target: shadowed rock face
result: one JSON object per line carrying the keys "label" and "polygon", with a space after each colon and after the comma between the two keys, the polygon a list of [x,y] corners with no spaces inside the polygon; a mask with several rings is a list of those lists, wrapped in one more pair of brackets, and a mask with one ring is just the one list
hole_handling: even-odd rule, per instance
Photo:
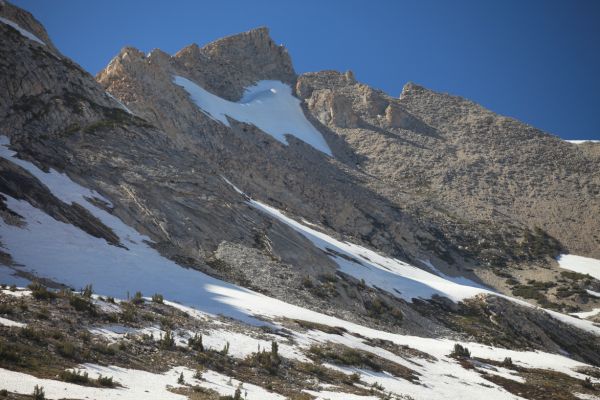
{"label": "shadowed rock face", "polygon": [[[171,56],[157,49],[146,55],[134,48],[124,48],[94,80],[73,62],[26,39],[1,23],[0,77],[0,133],[9,136],[12,150],[43,168],[53,167],[109,198],[115,207],[110,212],[155,241],[155,247],[165,256],[185,266],[259,290],[290,302],[387,329],[424,335],[449,334],[449,328],[388,293],[365,288],[355,279],[345,276],[336,279],[332,295],[307,289],[305,277],[317,286],[337,271],[334,261],[298,233],[254,209],[221,178],[227,178],[252,197],[317,225],[329,234],[422,266],[425,259],[447,274],[482,280],[501,291],[510,291],[491,271],[501,265],[509,275],[516,266],[532,273],[558,274],[551,258],[563,248],[592,256],[597,254],[598,206],[598,151],[590,146],[579,148],[512,120],[492,113],[468,101],[408,84],[399,100],[358,82],[351,72],[324,71],[296,76],[286,50],[273,42],[264,28],[225,38],[201,48],[194,44]],[[185,77],[226,100],[239,100],[245,88],[259,80],[279,79],[294,88],[307,117],[323,135],[335,157],[329,157],[290,135],[287,146],[256,128],[230,119],[230,127],[210,118],[197,107],[183,89],[173,83],[174,74]],[[111,235],[81,211],[53,203],[42,189],[15,170],[2,186],[13,195],[43,204],[59,217],[109,240]],[[366,306],[379,297],[402,310],[403,322],[372,316]],[[533,318],[527,323],[534,332],[544,322]],[[115,96],[134,113],[129,115],[105,90]],[[556,344],[574,336],[567,331]],[[27,25],[42,38],[44,32]],[[3,162],[3,171],[14,167]]]}

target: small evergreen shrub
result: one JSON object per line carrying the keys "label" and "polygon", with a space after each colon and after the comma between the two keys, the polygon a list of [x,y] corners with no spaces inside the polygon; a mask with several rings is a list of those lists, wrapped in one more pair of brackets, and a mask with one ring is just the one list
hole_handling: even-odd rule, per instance
{"label": "small evergreen shrub", "polygon": [[164,299],[163,295],[157,293],[152,296],[152,302],[159,304],[163,304],[164,300]]}
{"label": "small evergreen shrub", "polygon": [[513,366],[513,363],[511,357],[505,357],[505,358],[502,362],[502,366],[505,367],[509,368]]}
{"label": "small evergreen shrub", "polygon": [[57,344],[56,349],[59,354],[66,358],[75,359],[79,350],[70,342],[68,341],[62,341]]}
{"label": "small evergreen shrub", "polygon": [[71,383],[80,384],[89,384],[90,380],[87,372],[84,372],[76,370],[66,370],[61,372],[59,376],[63,381]]}
{"label": "small evergreen shrub", "polygon": [[220,352],[221,355],[228,355],[230,347],[230,343],[228,341]]}
{"label": "small evergreen shrub", "polygon": [[202,367],[198,367],[195,372],[194,377],[194,378],[198,380],[202,380],[202,375],[204,371],[204,368]]}
{"label": "small evergreen shrub", "polygon": [[120,320],[126,322],[132,322],[136,320],[137,314],[137,310],[135,306],[131,303],[129,302],[125,302],[121,303],[121,305],[122,310],[119,316]]}
{"label": "small evergreen shrub", "polygon": [[32,395],[34,400],[45,400],[45,393],[42,386],[35,385],[33,393],[33,395]]}
{"label": "small evergreen shrub", "polygon": [[134,296],[132,300],[131,298],[131,303],[136,304],[134,305],[139,305],[144,303],[143,295],[142,292],[138,291],[137,291]]}
{"label": "small evergreen shrub", "polygon": [[99,375],[99,376],[96,381],[97,381],[98,385],[104,387],[111,387],[111,388],[116,386],[115,382],[113,381],[113,377],[104,377],[101,375]]}
{"label": "small evergreen shrub", "polygon": [[241,389],[241,383],[240,386],[237,387],[235,392],[234,395],[233,399],[236,400],[242,400]]}
{"label": "small evergreen shrub", "polygon": [[93,289],[91,284],[87,284],[81,292],[81,295],[86,298],[90,299],[92,297],[93,293]]}
{"label": "small evergreen shrub", "polygon": [[188,341],[188,346],[194,350],[202,352],[204,351],[202,336],[202,335],[195,334],[194,337],[189,338]]}
{"label": "small evergreen shrub", "polygon": [[91,315],[96,315],[96,308],[89,298],[75,294],[72,294],[69,298],[69,304],[76,310],[80,312],[87,312]]}
{"label": "small evergreen shrub", "polygon": [[454,348],[451,354],[452,357],[459,358],[470,358],[471,354],[468,348],[464,347],[458,343],[454,345]]}
{"label": "small evergreen shrub", "polygon": [[159,347],[162,349],[171,349],[176,346],[175,345],[175,340],[172,331],[168,328],[163,336],[162,333],[159,342]]}
{"label": "small evergreen shrub", "polygon": [[29,283],[28,287],[31,291],[34,298],[38,300],[48,300],[53,299],[57,296],[56,295],[55,293],[50,291],[44,286],[40,283],[38,282],[34,282],[30,284]]}
{"label": "small evergreen shrub", "polygon": [[19,336],[35,342],[40,342],[44,339],[43,338],[40,332],[33,327],[29,325],[22,327],[19,332]]}

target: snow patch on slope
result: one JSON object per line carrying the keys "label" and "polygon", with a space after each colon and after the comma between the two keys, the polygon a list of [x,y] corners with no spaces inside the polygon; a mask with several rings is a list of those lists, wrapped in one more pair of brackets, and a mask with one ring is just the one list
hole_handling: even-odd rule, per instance
{"label": "snow patch on slope", "polygon": [[8,319],[6,318],[0,317],[0,326],[14,327],[18,327],[21,328],[26,326],[26,324]]}
{"label": "snow patch on slope", "polygon": [[572,313],[570,314],[581,318],[588,318],[593,317],[599,314],[600,314],[600,308],[596,308],[592,310],[585,312],[580,312]]}
{"label": "snow patch on slope", "polygon": [[[246,201],[254,207],[286,224],[308,239],[318,248],[328,253],[336,262],[342,271],[358,279],[364,279],[365,283],[373,287],[385,290],[408,301],[414,298],[430,298],[435,295],[445,296],[456,302],[481,294],[488,294],[502,297],[526,307],[534,307],[527,302],[488,290],[468,280],[450,280],[433,274],[391,257],[384,256],[364,247],[347,242],[343,242],[286,216],[279,210],[250,198],[228,180],[222,178],[239,193],[243,195]],[[600,328],[588,321],[550,310],[543,310],[556,319],[600,336]],[[430,262],[431,269],[437,270]]]}
{"label": "snow patch on slope", "polygon": [[122,109],[131,115],[134,115],[132,111],[127,107],[118,99],[108,92],[105,92],[109,98],[110,98],[116,102]]}
{"label": "snow patch on slope", "polygon": [[174,76],[174,82],[185,89],[196,104],[205,114],[229,127],[228,116],[241,122],[252,124],[277,140],[287,145],[286,134],[292,135],[331,157],[332,152],[322,135],[306,118],[300,106],[300,100],[293,96],[290,86],[279,81],[266,80],[257,82],[254,86],[247,88],[244,97],[238,102],[233,102],[226,100],[207,91],[195,83],[180,76]]}
{"label": "snow patch on slope", "polygon": [[567,140],[565,141],[571,143],[575,144],[592,143],[600,143],[600,140]]}
{"label": "snow patch on slope", "polygon": [[579,273],[584,274],[588,274],[596,279],[600,280],[600,260],[575,255],[567,254],[561,254],[557,260],[561,268],[573,271]]}
{"label": "snow patch on slope", "polygon": [[268,391],[261,387],[247,383],[243,383],[235,379],[212,370],[208,370],[202,373],[202,380],[198,385],[202,387],[214,390],[223,396],[233,396],[239,385],[242,384],[240,387],[242,398],[246,399],[269,400],[284,400],[287,398],[281,395]]}
{"label": "snow patch on slope", "polygon": [[378,400],[381,398],[374,396],[365,396],[357,395],[349,393],[325,391],[304,390],[304,392],[316,397],[316,400]]}
{"label": "snow patch on slope", "polygon": [[463,283],[454,282],[393,258],[383,256],[371,250],[355,244],[340,241],[328,235],[285,216],[281,211],[255,200],[249,199],[251,205],[286,224],[307,238],[317,247],[330,254],[343,272],[353,276],[358,279],[364,279],[368,285],[382,289],[410,301],[414,298],[430,298],[434,295],[440,295],[458,301],[483,293],[496,294],[471,282],[473,286]]}
{"label": "snow patch on slope", "polygon": [[84,364],[80,370],[87,372],[91,378],[96,378],[101,374],[106,377],[113,377],[114,381],[120,383],[124,387],[112,388],[99,388],[83,386],[50,379],[43,379],[27,374],[8,370],[0,368],[0,375],[2,379],[2,388],[12,392],[30,395],[33,391],[35,385],[42,386],[48,399],[61,399],[65,398],[117,400],[186,400],[186,396],[176,394],[168,390],[168,387],[181,387],[177,382],[180,373],[183,373],[186,380],[193,380],[194,371],[188,369],[184,367],[175,367],[163,374],[156,374],[140,370],[128,369],[115,366],[103,366],[91,364]]}
{"label": "snow patch on slope", "polygon": [[7,207],[25,218],[26,227],[19,227],[0,223],[0,236],[4,247],[19,267],[0,266],[1,275],[7,278],[9,284],[13,283],[7,271],[22,270],[44,278],[65,284],[77,289],[91,283],[98,292],[117,298],[125,298],[128,292],[159,293],[172,300],[201,310],[210,314],[224,314],[251,324],[264,325],[264,323],[223,303],[209,288],[216,288],[253,293],[237,286],[226,283],[195,270],[183,268],[162,256],[148,244],[152,239],[139,233],[108,212],[90,203],[87,198],[96,198],[111,204],[99,194],[83,187],[72,181],[68,176],[52,170],[47,174],[30,162],[14,158],[14,152],[7,149],[7,139],[0,136],[0,156],[26,169],[46,186],[56,197],[69,204],[76,203],[84,207],[116,233],[126,248],[109,245],[104,239],[93,237],[75,226],[58,221],[25,201],[6,196]]}
{"label": "snow patch on slope", "polygon": [[45,46],[46,44],[36,36],[23,28],[16,23],[12,21],[2,17],[0,17],[0,22],[10,26],[15,29],[23,36],[27,38],[40,44]]}

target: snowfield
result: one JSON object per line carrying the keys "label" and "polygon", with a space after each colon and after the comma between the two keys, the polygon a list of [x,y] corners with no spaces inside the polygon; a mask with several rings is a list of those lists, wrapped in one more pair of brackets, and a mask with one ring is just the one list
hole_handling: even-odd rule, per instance
{"label": "snowfield", "polygon": [[129,369],[112,366],[107,367],[91,364],[82,365],[80,370],[88,372],[91,378],[95,378],[100,374],[113,377],[114,381],[119,383],[125,387],[110,389],[89,387],[48,379],[40,379],[28,374],[8,370],[0,368],[0,374],[3,388],[9,391],[28,395],[32,393],[35,385],[42,386],[48,399],[61,399],[65,398],[86,399],[121,400],[136,400],[140,399],[151,400],[185,400],[186,396],[176,394],[167,390],[168,387],[179,387],[177,381],[181,371],[186,378],[193,379],[194,371],[182,367],[174,368],[163,374],[155,374],[145,371]]}
{"label": "snowfield", "polygon": [[[88,373],[91,379],[96,379],[99,375],[111,377],[124,387],[110,388],[99,388],[83,386],[50,379],[40,379],[31,375],[12,371],[0,368],[1,386],[8,391],[28,395],[32,393],[35,385],[42,386],[48,399],[61,399],[68,398],[114,400],[186,400],[187,396],[174,393],[168,389],[184,387],[176,382],[182,373],[186,383],[216,390],[219,394],[232,396],[241,382],[211,370],[206,370],[202,375],[202,380],[194,378],[195,371],[185,367],[175,367],[163,374],[157,374],[140,370],[130,369],[113,366],[103,366],[92,364],[83,364],[76,370]],[[242,384],[241,389],[243,398],[250,400],[286,400],[283,396],[270,392],[260,387],[249,384]]]}
{"label": "snowfield", "polygon": [[332,156],[331,150],[322,135],[306,118],[300,105],[300,100],[293,96],[290,86],[279,81],[260,81],[247,89],[242,99],[238,102],[232,102],[219,97],[207,91],[195,83],[180,76],[174,76],[174,82],[185,89],[196,104],[202,111],[213,119],[229,126],[228,117],[244,123],[252,124],[282,143],[288,144],[285,135],[289,133],[327,155]]}
{"label": "snowfield", "polygon": [[599,280],[600,280],[600,260],[575,255],[567,254],[561,254],[557,260],[561,268],[569,270],[583,274],[587,274]]}

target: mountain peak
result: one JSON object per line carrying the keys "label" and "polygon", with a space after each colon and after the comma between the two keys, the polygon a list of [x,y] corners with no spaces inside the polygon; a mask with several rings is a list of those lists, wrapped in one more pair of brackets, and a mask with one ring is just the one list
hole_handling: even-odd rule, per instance
{"label": "mountain peak", "polygon": [[196,56],[201,55],[215,65],[224,65],[232,70],[231,72],[241,73],[250,79],[255,81],[267,79],[278,80],[291,84],[295,82],[296,76],[289,53],[283,45],[277,45],[271,37],[267,27],[259,27],[249,31],[225,37],[217,40],[197,49],[192,45],[188,51],[178,53],[176,57]]}

